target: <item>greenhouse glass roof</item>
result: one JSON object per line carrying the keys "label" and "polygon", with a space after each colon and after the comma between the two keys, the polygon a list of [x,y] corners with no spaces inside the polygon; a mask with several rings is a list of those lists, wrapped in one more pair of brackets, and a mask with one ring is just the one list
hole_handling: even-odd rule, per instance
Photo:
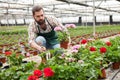
{"label": "greenhouse glass roof", "polygon": [[16,19],[27,18],[31,18],[32,16],[31,10],[33,6],[34,5],[38,5],[38,4],[42,5],[44,9],[46,14],[49,15],[53,15],[60,18],[65,17],[73,17],[86,16],[90,17],[88,16],[93,16],[93,9],[95,12],[95,16],[105,16],[112,15],[117,17],[120,16],[120,0],[0,0],[0,19],[6,19],[6,15],[8,19]]}

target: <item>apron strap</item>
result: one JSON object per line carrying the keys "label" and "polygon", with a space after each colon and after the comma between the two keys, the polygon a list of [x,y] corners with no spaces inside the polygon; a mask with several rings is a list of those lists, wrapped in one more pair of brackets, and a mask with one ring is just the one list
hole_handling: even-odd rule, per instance
{"label": "apron strap", "polygon": [[52,29],[53,31],[54,29],[52,25],[51,25],[47,18],[45,18]]}
{"label": "apron strap", "polygon": [[40,28],[37,24],[37,27],[40,34]]}

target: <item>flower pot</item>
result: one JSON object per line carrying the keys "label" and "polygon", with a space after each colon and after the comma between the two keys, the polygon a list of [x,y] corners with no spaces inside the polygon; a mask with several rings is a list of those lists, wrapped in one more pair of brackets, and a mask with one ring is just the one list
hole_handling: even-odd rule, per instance
{"label": "flower pot", "polygon": [[4,57],[0,57],[0,62],[5,63],[6,62],[6,58]]}
{"label": "flower pot", "polygon": [[17,51],[16,53],[16,57],[20,57],[18,56],[21,55],[21,51]]}
{"label": "flower pot", "polygon": [[33,54],[34,56],[38,54],[38,51],[36,50],[32,52],[34,53]]}
{"label": "flower pot", "polygon": [[0,49],[0,54],[2,54],[2,49]]}
{"label": "flower pot", "polygon": [[106,72],[104,68],[102,69],[101,70],[101,76],[100,74],[98,78],[101,79],[105,79],[106,77]]}
{"label": "flower pot", "polygon": [[38,51],[36,50],[29,50],[29,53],[35,56],[36,55],[38,54]]}
{"label": "flower pot", "polygon": [[112,63],[112,68],[115,69],[119,69],[120,65],[120,63],[119,62],[116,62]]}
{"label": "flower pot", "polygon": [[60,41],[60,47],[66,49],[68,48],[68,43],[70,42],[66,41],[62,41],[61,43]]}

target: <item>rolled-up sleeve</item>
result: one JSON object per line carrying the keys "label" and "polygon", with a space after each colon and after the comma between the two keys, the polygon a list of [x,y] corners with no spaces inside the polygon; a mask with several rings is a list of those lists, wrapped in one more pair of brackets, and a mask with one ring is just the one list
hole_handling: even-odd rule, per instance
{"label": "rolled-up sleeve", "polygon": [[35,41],[36,36],[35,29],[35,24],[33,23],[31,23],[28,28],[28,40],[29,46],[34,39]]}
{"label": "rolled-up sleeve", "polygon": [[58,27],[57,26],[61,27],[63,31],[68,31],[66,27],[64,26],[63,25],[56,17],[52,16],[51,15],[51,19],[50,17],[52,24],[53,22],[54,27]]}

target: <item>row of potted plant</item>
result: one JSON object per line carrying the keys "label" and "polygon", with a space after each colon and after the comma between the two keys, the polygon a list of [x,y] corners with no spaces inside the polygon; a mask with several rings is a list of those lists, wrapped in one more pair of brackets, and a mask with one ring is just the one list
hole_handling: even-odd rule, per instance
{"label": "row of potted plant", "polygon": [[80,43],[82,45],[77,45],[73,46],[71,50],[66,52],[64,52],[61,54],[59,54],[59,52],[45,63],[44,64],[40,64],[39,69],[43,69],[44,67],[48,67],[48,66],[52,68],[54,72],[55,73],[53,77],[49,79],[49,77],[47,80],[55,79],[56,80],[62,80],[60,79],[69,80],[97,80],[99,76],[100,76],[104,78],[108,77],[105,74],[105,76],[101,74],[101,71],[104,71],[104,68],[107,67],[110,62],[120,62],[120,55],[119,51],[120,43],[119,44],[120,37],[116,37],[115,39],[109,39],[111,40],[106,42],[100,41],[100,40],[87,43],[87,40],[83,39]]}
{"label": "row of potted plant", "polygon": [[[25,79],[32,80],[37,80],[41,79],[48,80],[89,80],[97,80],[99,76],[103,77],[102,73],[101,75],[101,69],[102,71],[104,67],[108,66],[109,62],[119,62],[120,60],[120,55],[119,51],[120,43],[120,37],[116,37],[115,39],[110,39],[110,41],[105,42],[98,40],[99,41],[94,41],[88,42],[88,40],[84,39],[79,42],[79,45],[74,45],[70,50],[60,49],[51,50],[43,53],[39,55],[45,60],[37,67],[35,67],[35,64],[29,63],[25,64],[21,64],[23,58],[19,56],[15,58],[16,54],[6,53],[7,59],[10,65],[10,68],[6,69],[3,69],[0,74],[0,80],[12,80],[10,79],[19,80],[27,80]],[[50,54],[48,55],[46,57],[46,53],[47,55],[49,51]],[[25,67],[26,65],[27,67],[27,68]],[[35,76],[38,75],[40,76]]]}

